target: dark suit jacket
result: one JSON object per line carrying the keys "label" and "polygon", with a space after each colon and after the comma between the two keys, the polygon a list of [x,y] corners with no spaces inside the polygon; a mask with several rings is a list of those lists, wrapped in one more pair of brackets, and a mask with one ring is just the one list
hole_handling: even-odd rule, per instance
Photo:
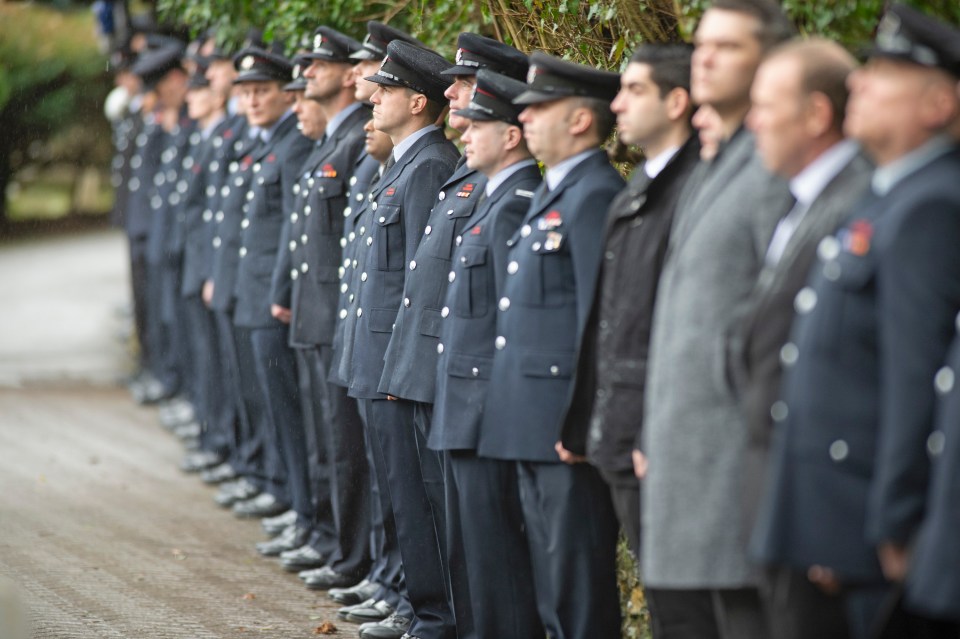
{"label": "dark suit jacket", "polygon": [[211,308],[221,312],[233,312],[235,305],[235,288],[238,268],[241,224],[244,217],[244,210],[247,206],[247,196],[253,176],[253,154],[261,144],[259,137],[250,137],[246,130],[238,141],[240,147],[235,147],[237,160],[230,163],[225,181],[220,189],[218,207],[213,214],[213,223],[210,228],[212,253],[210,275],[214,285]]}
{"label": "dark suit jacket", "polygon": [[541,182],[540,168],[532,164],[515,172],[478,206],[453,253],[450,268],[455,277],[450,283],[443,303],[440,341],[444,348],[437,361],[436,397],[428,444],[434,450],[476,449],[494,355],[494,340],[496,336],[496,305],[503,292],[507,271],[508,240],[516,233],[530,207],[533,194]]}
{"label": "dark suit jacket", "polygon": [[280,244],[279,263],[272,286],[273,303],[291,309],[290,344],[300,346],[329,345],[333,339],[339,295],[339,279],[338,270],[341,266],[341,241],[344,225],[344,210],[347,206],[348,180],[355,161],[363,149],[364,139],[363,127],[370,116],[370,109],[360,105],[338,127],[332,136],[314,148],[301,169],[298,182],[294,185],[295,203],[284,224]]}
{"label": "dark suit jacket", "polygon": [[875,550],[880,541],[910,542],[924,513],[929,465],[926,446],[932,428],[935,392],[932,380],[945,359],[960,304],[960,181],[960,151],[952,150],[900,181],[883,198],[869,197],[855,207],[849,223],[817,251],[820,258],[808,286],[799,293],[795,303],[799,314],[790,341],[797,346],[796,362],[785,371],[783,396],[772,456],[772,484],[766,494],[755,533],[754,553],[763,561],[805,567],[815,564],[831,567],[846,581],[883,582]]}
{"label": "dark suit jacket", "polygon": [[510,265],[502,299],[498,303],[496,350],[477,454],[492,458],[549,462],[560,462],[554,448],[561,435],[561,420],[571,398],[575,354],[585,327],[593,298],[602,252],[606,217],[610,202],[624,186],[624,181],[610,164],[604,152],[597,150],[571,170],[555,189],[548,192],[545,185],[538,190],[521,230],[511,238]]}
{"label": "dark suit jacket", "polygon": [[184,204],[185,226],[183,268],[181,294],[185,297],[200,295],[205,280],[210,276],[210,264],[212,253],[210,230],[215,210],[219,210],[219,192],[227,177],[229,164],[233,159],[233,143],[237,137],[239,120],[228,116],[214,128],[189,170],[194,174],[187,191]]}
{"label": "dark suit jacket", "polygon": [[166,133],[156,120],[154,113],[143,113],[142,124],[133,141],[135,147],[129,163],[130,177],[127,186],[125,223],[127,235],[135,243],[146,240],[150,227],[152,209],[150,199],[154,188],[153,181],[161,162],[161,156],[166,140]]}
{"label": "dark suit jacket", "polygon": [[248,195],[248,208],[241,224],[238,272],[235,290],[236,296],[234,325],[250,328],[274,327],[278,321],[271,316],[271,284],[277,279],[278,259],[282,226],[294,202],[293,186],[297,183],[302,165],[313,143],[296,129],[297,119],[291,114],[278,127],[267,142],[260,146],[253,155],[253,178]]}
{"label": "dark suit jacket", "polygon": [[633,478],[631,451],[640,447],[646,368],[653,317],[653,308],[676,204],[691,172],[699,161],[699,141],[693,135],[653,180],[648,178],[642,167],[638,167],[628,185],[612,202],[608,216],[603,260],[589,320],[578,354],[573,399],[564,418],[562,440],[567,450],[587,455],[591,463],[612,473],[623,472]]}
{"label": "dark suit jacket", "polygon": [[455,243],[469,224],[486,182],[486,178],[463,163],[443,185],[435,196],[434,205],[413,258],[407,262],[407,273],[404,284],[403,298],[385,356],[384,370],[379,389],[383,393],[409,400],[433,403],[436,377],[423,372],[436,370],[441,322],[441,310],[451,269],[451,256]]}
{"label": "dark suit jacket", "polygon": [[334,338],[332,344],[332,355],[328,380],[348,389],[352,375],[353,339],[357,317],[355,312],[360,282],[359,256],[361,246],[369,240],[372,244],[372,220],[367,204],[372,181],[379,178],[378,174],[381,164],[364,151],[356,161],[349,181],[348,206],[344,211],[345,217],[342,260],[341,266],[338,270],[341,284]]}
{"label": "dark suit jacket", "polygon": [[386,172],[369,194],[371,220],[368,239],[360,245],[362,267],[356,312],[357,322],[353,343],[351,395],[358,398],[381,398],[385,396],[377,390],[384,370],[384,357],[403,294],[404,280],[426,226],[437,192],[453,172],[459,153],[439,128],[424,135]]}

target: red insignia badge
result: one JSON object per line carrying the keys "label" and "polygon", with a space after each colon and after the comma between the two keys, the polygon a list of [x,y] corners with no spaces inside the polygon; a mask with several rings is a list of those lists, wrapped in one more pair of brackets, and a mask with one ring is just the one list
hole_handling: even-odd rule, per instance
{"label": "red insignia badge", "polygon": [[227,129],[223,134],[222,138],[226,139],[230,139],[232,138],[234,134],[232,129]]}
{"label": "red insignia badge", "polygon": [[272,153],[266,158],[266,161],[271,163],[275,161],[276,159],[276,155]]}
{"label": "red insignia badge", "polygon": [[539,230],[550,230],[562,225],[562,220],[561,213],[556,210],[552,210],[544,215],[538,222],[537,226]]}
{"label": "red insignia badge", "polygon": [[481,226],[475,226],[471,231],[471,235],[480,235],[481,233]]}
{"label": "red insignia badge", "polygon": [[392,186],[385,191],[385,195],[387,196],[391,196],[395,194],[396,190],[396,188]]}
{"label": "red insignia badge", "polygon": [[867,254],[870,249],[873,232],[872,224],[866,220],[860,219],[853,222],[845,229],[840,234],[841,243],[845,251],[857,256],[862,256]]}
{"label": "red insignia badge", "polygon": [[327,178],[333,178],[337,177],[337,171],[330,163],[323,165],[321,172],[321,176]]}
{"label": "red insignia badge", "polygon": [[469,183],[462,186],[460,191],[456,192],[456,196],[460,198],[469,198],[473,192],[475,187],[475,183]]}

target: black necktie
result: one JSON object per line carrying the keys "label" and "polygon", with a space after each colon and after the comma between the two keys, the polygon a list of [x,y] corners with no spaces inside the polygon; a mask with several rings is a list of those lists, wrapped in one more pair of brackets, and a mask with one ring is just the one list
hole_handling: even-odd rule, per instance
{"label": "black necktie", "polygon": [[383,174],[386,174],[396,163],[395,157],[392,152],[390,156],[384,166]]}

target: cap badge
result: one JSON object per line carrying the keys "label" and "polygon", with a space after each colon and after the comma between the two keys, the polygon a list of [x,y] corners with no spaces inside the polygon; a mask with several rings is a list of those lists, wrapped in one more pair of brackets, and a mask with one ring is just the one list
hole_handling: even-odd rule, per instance
{"label": "cap badge", "polygon": [[254,66],[255,62],[254,57],[250,55],[243,57],[241,64],[241,69],[245,70],[249,70]]}
{"label": "cap badge", "polygon": [[879,47],[885,51],[894,52],[905,52],[911,50],[910,41],[901,34],[901,21],[899,17],[892,13],[888,12],[883,18],[878,26],[877,31],[876,40]]}
{"label": "cap badge", "polygon": [[455,59],[455,61],[457,65],[461,65],[463,61],[463,50],[462,48],[458,48]]}
{"label": "cap badge", "polygon": [[531,65],[528,71],[526,80],[528,84],[533,84],[538,73],[537,66]]}
{"label": "cap badge", "polygon": [[301,73],[301,68],[300,64],[297,64],[293,66],[292,77],[295,80],[299,78]]}
{"label": "cap badge", "polygon": [[322,34],[317,34],[314,38],[314,49],[321,48],[324,40]]}

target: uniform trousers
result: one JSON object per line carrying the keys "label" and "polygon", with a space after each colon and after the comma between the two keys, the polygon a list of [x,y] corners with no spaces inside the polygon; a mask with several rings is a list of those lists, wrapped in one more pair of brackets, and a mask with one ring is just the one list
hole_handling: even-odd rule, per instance
{"label": "uniform trousers", "polygon": [[269,435],[271,427],[265,398],[261,390],[257,372],[256,355],[253,348],[252,329],[241,327],[234,325],[233,330],[237,356],[237,396],[241,399],[243,412],[246,416],[238,430],[237,445],[231,463],[235,470],[262,491],[267,489],[269,483],[268,478],[276,474],[279,469],[267,467],[277,461],[267,458],[264,438]]}
{"label": "uniform trousers", "polygon": [[[376,432],[382,458],[381,491],[388,492],[393,509],[397,541],[403,565],[407,594],[413,610],[413,622],[408,633],[422,639],[452,639],[457,636],[454,616],[449,604],[440,543],[443,527],[438,527],[425,481],[443,483],[438,454],[426,448],[426,440],[415,422],[416,404],[410,401],[372,399],[368,414]],[[421,471],[424,467],[429,469],[427,479]]]}
{"label": "uniform trousers", "polygon": [[356,400],[348,396],[346,389],[329,381],[329,369],[333,354],[330,346],[321,346],[314,350],[313,364],[323,409],[315,421],[322,444],[317,446],[327,451],[327,464],[331,478],[331,499],[337,538],[337,551],[326,564],[338,573],[359,579],[366,573],[371,561],[370,549],[371,517],[370,471],[366,456],[363,426]]}
{"label": "uniform trousers", "polygon": [[255,369],[259,385],[267,410],[268,431],[264,438],[264,456],[267,483],[264,488],[280,501],[291,506],[298,514],[304,513],[308,522],[313,520],[314,510],[307,458],[305,437],[294,351],[289,346],[289,326],[276,321],[274,326],[252,329],[251,339],[255,356]]}
{"label": "uniform trousers", "polygon": [[849,639],[849,632],[842,597],[827,594],[810,581],[804,573],[791,567],[779,566],[765,569],[761,575],[760,594],[767,617],[772,639]]}
{"label": "uniform trousers", "polygon": [[[464,639],[464,613],[470,613],[472,636],[482,639],[509,637],[517,639],[543,639],[544,630],[538,616],[529,546],[523,530],[523,514],[519,494],[516,463],[478,457],[473,449],[445,451],[445,483],[447,503],[447,548],[462,546],[462,566],[454,566],[451,558],[451,573],[460,570],[465,573],[469,596],[455,600],[455,612],[460,639]],[[471,606],[469,610],[463,611],[464,601]],[[451,533],[458,534],[458,539],[450,539]]]}
{"label": "uniform trousers", "polygon": [[757,589],[750,588],[734,589],[664,589],[648,587],[646,593],[654,639],[763,639],[770,636]]}
{"label": "uniform trousers", "polygon": [[149,357],[148,363],[152,374],[159,381],[167,395],[177,393],[180,381],[178,378],[174,351],[171,343],[170,324],[164,321],[165,310],[164,305],[164,278],[161,264],[147,262],[146,274],[147,290],[145,299],[146,313],[145,318]]}
{"label": "uniform trousers", "polygon": [[179,293],[182,282],[182,267],[181,258],[167,255],[160,267],[162,293],[161,314],[164,334],[166,339],[166,349],[167,366],[174,372],[177,392],[195,405],[199,400],[194,372],[194,353],[191,348],[188,328],[190,320],[183,299]]}
{"label": "uniform trousers", "polygon": [[147,316],[148,310],[147,295],[148,285],[146,255],[146,243],[144,238],[131,238],[129,240],[130,262],[130,277],[133,307],[134,328],[139,346],[139,368],[151,370],[150,364],[151,360],[150,343],[148,337],[147,327],[148,321]]}
{"label": "uniform trousers", "polygon": [[538,611],[548,636],[554,639],[620,639],[620,615],[616,568],[617,522],[607,487],[594,467],[584,463],[571,465],[560,463],[519,461],[517,465],[521,501],[532,561]]}

